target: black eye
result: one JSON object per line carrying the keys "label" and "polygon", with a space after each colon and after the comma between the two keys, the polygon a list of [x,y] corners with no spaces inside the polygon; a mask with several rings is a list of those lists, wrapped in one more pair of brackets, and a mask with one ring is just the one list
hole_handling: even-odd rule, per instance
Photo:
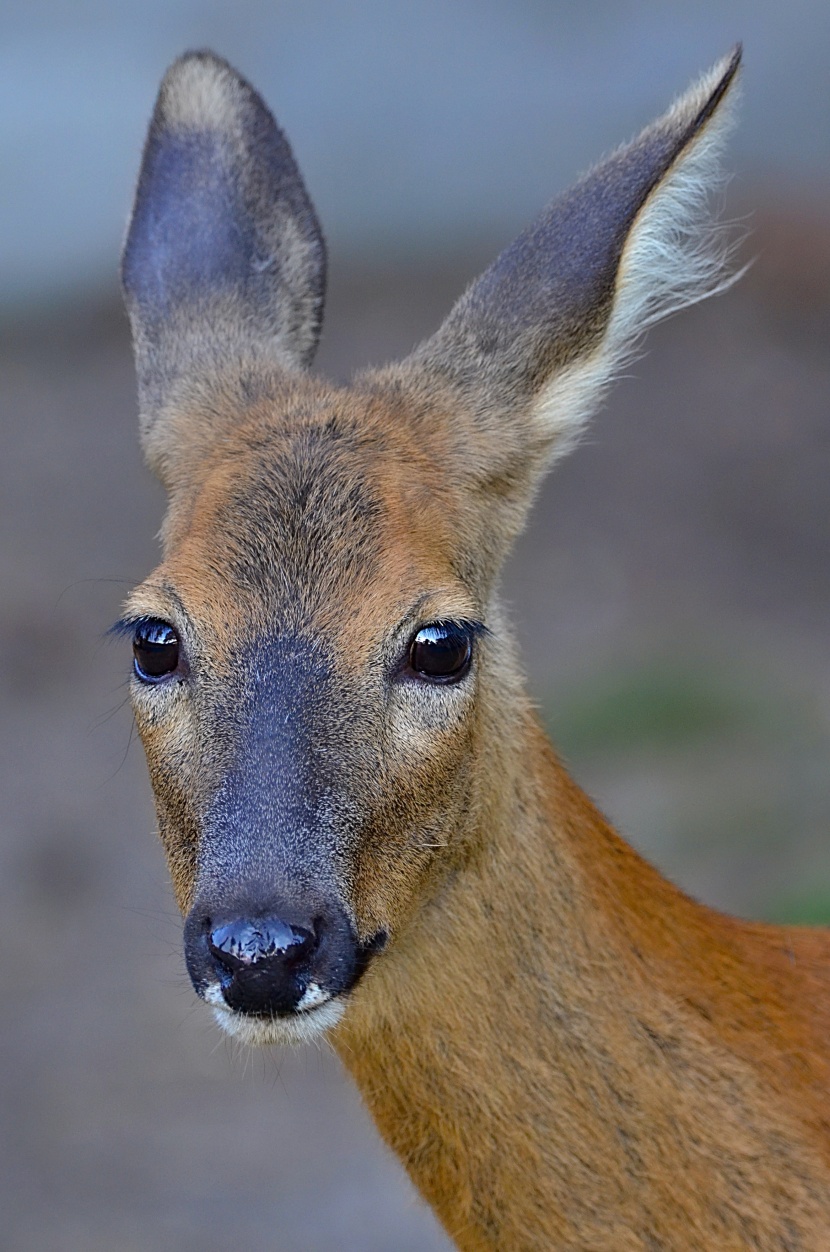
{"label": "black eye", "polygon": [[439,622],[421,628],[412,640],[409,651],[409,664],[412,670],[420,676],[436,682],[453,682],[464,676],[469,668],[472,656],[471,630],[459,624]]}
{"label": "black eye", "polygon": [[133,641],[134,664],[135,672],[139,679],[152,683],[157,682],[175,672],[179,666],[180,644],[177,632],[168,624],[158,619],[149,619],[141,622],[136,626]]}

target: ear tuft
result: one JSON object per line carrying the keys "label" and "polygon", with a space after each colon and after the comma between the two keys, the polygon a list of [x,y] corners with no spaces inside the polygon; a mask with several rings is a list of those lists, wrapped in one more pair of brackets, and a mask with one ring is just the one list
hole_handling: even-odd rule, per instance
{"label": "ear tuft", "polygon": [[638,153],[673,142],[674,150],[664,172],[648,191],[629,226],[616,268],[613,299],[604,333],[594,349],[574,357],[539,393],[536,405],[537,417],[549,433],[553,460],[570,452],[614,377],[636,355],[643,336],[654,323],[728,289],[745,271],[731,266],[737,241],[732,230],[719,221],[711,208],[727,182],[721,163],[725,142],[734,125],[737,91],[734,84],[743,52],[739,45],[673,104],[667,113],[631,143],[623,146],[597,169],[601,175],[614,164],[626,165]]}
{"label": "ear tuft", "polygon": [[[706,74],[650,130],[676,129],[681,145],[675,158],[645,201],[630,230],[622,255],[616,280],[617,296],[608,335],[625,344],[662,318],[724,290],[739,277],[728,270],[734,247],[732,236],[712,214],[709,207],[726,180],[720,163],[725,141],[734,123],[735,89],[725,99],[740,66],[740,47]],[[647,142],[649,131],[645,131],[639,142]]]}

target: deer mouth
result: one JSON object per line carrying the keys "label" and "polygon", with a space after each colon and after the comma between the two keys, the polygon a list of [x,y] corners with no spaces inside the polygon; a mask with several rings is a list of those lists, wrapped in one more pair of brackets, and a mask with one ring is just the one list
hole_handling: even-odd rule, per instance
{"label": "deer mouth", "polygon": [[248,1046],[260,1047],[279,1044],[293,1046],[320,1039],[341,1020],[346,1008],[345,998],[326,992],[315,984],[310,984],[294,1012],[289,1015],[255,1016],[230,1008],[225,1002],[220,985],[216,983],[207,986],[200,995],[212,1008],[215,1021],[224,1032]]}

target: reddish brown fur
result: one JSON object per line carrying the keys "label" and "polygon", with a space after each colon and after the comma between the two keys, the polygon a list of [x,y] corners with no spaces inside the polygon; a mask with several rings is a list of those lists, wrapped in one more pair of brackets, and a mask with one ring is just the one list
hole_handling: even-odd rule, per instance
{"label": "reddish brown fur", "polygon": [[[184,380],[148,438],[171,495],[161,566],[130,600],[134,613],[175,619],[182,603],[194,625],[193,669],[231,684],[238,650],[280,624],[324,640],[351,692],[372,691],[374,658],[416,603],[421,620],[478,617],[491,629],[479,651],[472,695],[449,695],[440,717],[420,711],[398,694],[367,721],[364,744],[345,748],[344,768],[360,779],[369,816],[348,848],[348,900],[361,937],[385,927],[392,940],[358,986],[331,1037],[384,1136],[462,1250],[583,1249],[595,1252],[752,1248],[779,1252],[830,1248],[830,935],[738,922],[691,901],[634,853],[613,831],[556,760],[528,703],[494,588],[500,563],[523,518],[549,448],[543,437],[508,436],[425,355],[396,369],[368,375],[346,391],[295,372],[234,361],[212,377]],[[185,912],[193,897],[202,811],[225,766],[199,687],[168,696],[163,708],[138,691],[136,707],[178,902]],[[297,483],[304,489],[306,531],[294,531]]]}

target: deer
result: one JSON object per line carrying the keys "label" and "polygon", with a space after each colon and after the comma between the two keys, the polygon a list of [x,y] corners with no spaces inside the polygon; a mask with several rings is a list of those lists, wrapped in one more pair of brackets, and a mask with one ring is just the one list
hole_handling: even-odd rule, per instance
{"label": "deer", "polygon": [[380,1132],[459,1249],[618,1252],[749,1249],[785,1252],[830,1249],[830,932],[734,920],[687,897],[619,837],[558,760],[525,687],[513,630],[499,597],[499,572],[547,469],[571,446],[651,323],[720,289],[730,280],[729,248],[711,203],[734,107],[741,51],[738,46],[641,133],[592,168],[473,281],[436,332],[399,363],[359,372],[347,387],[312,375],[327,282],[324,238],[289,144],[253,86],[210,51],[184,54],[164,75],[145,145],[120,271],[134,341],[143,454],[168,493],[160,566],[130,595],[117,629],[133,640],[132,706],[149,767],[159,830],[184,926],[185,963],[195,991],[225,1032],[252,1046],[328,1039],[354,1080]]}

